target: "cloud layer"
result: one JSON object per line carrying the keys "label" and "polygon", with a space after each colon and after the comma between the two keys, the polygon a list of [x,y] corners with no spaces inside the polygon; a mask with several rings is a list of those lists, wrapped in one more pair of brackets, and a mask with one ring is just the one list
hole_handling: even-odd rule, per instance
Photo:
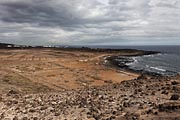
{"label": "cloud layer", "polygon": [[154,44],[180,44],[180,2],[177,0],[67,0],[5,0],[0,0],[0,42],[5,42],[21,44],[42,45],[54,44],[87,45],[105,44],[110,45],[116,44],[115,45]]}

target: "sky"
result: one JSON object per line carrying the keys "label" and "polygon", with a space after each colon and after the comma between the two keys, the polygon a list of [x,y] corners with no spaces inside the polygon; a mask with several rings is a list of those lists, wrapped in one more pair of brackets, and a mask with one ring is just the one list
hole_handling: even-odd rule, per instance
{"label": "sky", "polygon": [[180,0],[0,0],[0,42],[7,43],[21,44],[30,45],[180,45]]}

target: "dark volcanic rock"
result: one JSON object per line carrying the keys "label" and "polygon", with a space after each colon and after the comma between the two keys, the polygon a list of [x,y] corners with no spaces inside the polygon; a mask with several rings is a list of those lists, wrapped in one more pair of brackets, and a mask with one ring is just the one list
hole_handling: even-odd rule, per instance
{"label": "dark volcanic rock", "polygon": [[141,116],[139,114],[131,113],[126,113],[125,117],[126,119],[127,120],[139,120],[139,116]]}
{"label": "dark volcanic rock", "polygon": [[147,79],[147,76],[145,74],[141,74],[137,79],[139,80],[143,79]]}
{"label": "dark volcanic rock", "polygon": [[29,112],[33,112],[31,113],[36,112],[36,110],[32,108],[32,109],[29,110]]}
{"label": "dark volcanic rock", "polygon": [[171,82],[172,85],[175,85],[180,84],[176,81]]}
{"label": "dark volcanic rock", "polygon": [[114,82],[111,80],[105,80],[104,82],[110,84]]}
{"label": "dark volcanic rock", "polygon": [[3,99],[1,93],[0,95],[0,103]]}
{"label": "dark volcanic rock", "polygon": [[173,94],[170,99],[171,100],[178,100],[180,96],[177,94]]}
{"label": "dark volcanic rock", "polygon": [[18,120],[18,117],[16,116],[12,119],[14,120]]}
{"label": "dark volcanic rock", "polygon": [[168,91],[164,90],[160,93],[163,94],[168,94]]}
{"label": "dark volcanic rock", "polygon": [[[169,120],[180,117],[180,104],[179,97],[180,95],[178,91],[179,87],[176,83],[172,83],[172,81],[178,81],[180,78],[171,80],[161,77],[153,77],[145,75],[140,77],[141,78],[120,82],[122,83],[113,83],[98,87],[91,87],[74,90],[67,90],[67,91],[43,94],[32,94],[24,96],[21,93],[9,96],[3,95],[2,104],[2,108],[0,105],[0,110],[7,111],[9,112],[0,113],[0,119],[5,119],[6,116],[11,117],[16,115],[21,120],[31,119],[38,120],[43,118],[47,119],[69,119],[86,120],[90,119],[95,120],[132,120],[157,118],[157,120],[162,117],[163,120],[168,118]],[[20,97],[13,97],[18,96]]]}
{"label": "dark volcanic rock", "polygon": [[180,103],[172,102],[169,102],[161,104],[158,106],[159,111],[161,112],[165,112],[178,111],[180,110]]}
{"label": "dark volcanic rock", "polygon": [[10,90],[7,95],[10,96],[8,95],[18,94],[18,92],[14,90]]}

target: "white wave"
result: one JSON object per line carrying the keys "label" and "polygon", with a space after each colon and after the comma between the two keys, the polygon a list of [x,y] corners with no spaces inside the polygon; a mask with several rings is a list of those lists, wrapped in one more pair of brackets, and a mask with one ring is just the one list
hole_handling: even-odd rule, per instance
{"label": "white wave", "polygon": [[137,61],[138,63],[138,61],[136,57],[132,57],[134,63],[135,62],[136,63]]}
{"label": "white wave", "polygon": [[156,55],[144,55],[144,57],[154,57]]}
{"label": "white wave", "polygon": [[167,55],[166,53],[157,53],[157,54],[145,55],[142,57],[154,57],[158,56]]}
{"label": "white wave", "polygon": [[166,70],[161,68],[155,67],[151,67],[149,68],[153,69],[165,72]]}
{"label": "white wave", "polygon": [[149,65],[146,65],[146,67],[149,67]]}

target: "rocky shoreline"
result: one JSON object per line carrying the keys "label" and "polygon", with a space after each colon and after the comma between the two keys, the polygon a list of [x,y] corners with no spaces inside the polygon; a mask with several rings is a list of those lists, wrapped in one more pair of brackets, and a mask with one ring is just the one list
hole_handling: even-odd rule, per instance
{"label": "rocky shoreline", "polygon": [[[105,65],[111,67],[116,68],[114,69],[119,69],[132,72],[136,73],[149,75],[152,76],[175,76],[179,74],[174,72],[171,71],[171,75],[170,73],[168,74],[161,74],[156,72],[143,70],[133,69],[127,64],[132,63],[136,61],[131,57],[133,56],[123,56],[113,55],[115,56],[111,56],[105,57],[106,63]],[[150,55],[159,54],[157,53],[153,53],[153,51],[151,54],[147,54]],[[142,55],[138,55],[136,56],[140,56]],[[142,56],[144,56],[143,54]]]}
{"label": "rocky shoreline", "polygon": [[145,120],[160,120],[164,119],[169,120],[176,120],[180,119],[180,80],[180,76],[172,77],[151,77],[144,75],[142,75],[136,79],[122,82],[117,84],[110,84],[106,86],[98,87],[84,88],[86,89],[71,90],[62,92],[42,94],[34,94],[24,95],[15,91],[10,91],[5,95],[1,95],[0,102],[0,112],[0,119],[5,120],[30,120],[28,119],[37,120],[87,120],[140,120],[138,119]]}

